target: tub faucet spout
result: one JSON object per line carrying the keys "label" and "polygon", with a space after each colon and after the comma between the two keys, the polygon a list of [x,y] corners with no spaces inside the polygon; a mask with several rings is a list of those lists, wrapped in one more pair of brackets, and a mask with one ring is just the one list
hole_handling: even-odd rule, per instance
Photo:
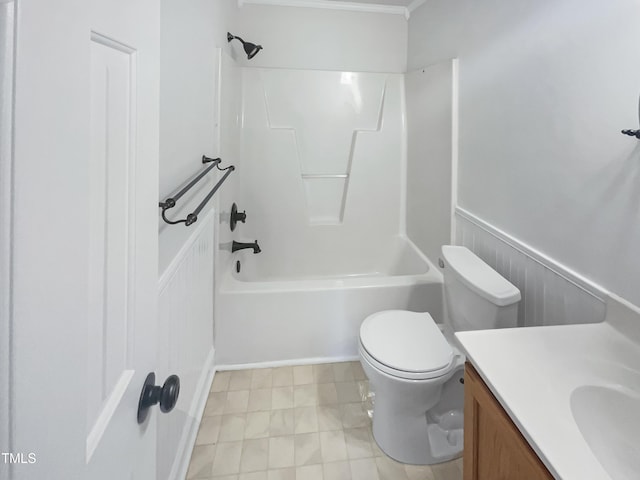
{"label": "tub faucet spout", "polygon": [[257,240],[252,243],[244,243],[233,241],[232,246],[232,252],[235,252],[239,250],[245,249],[249,249],[249,248],[253,249],[253,254],[257,254],[261,252],[261,250],[258,244]]}

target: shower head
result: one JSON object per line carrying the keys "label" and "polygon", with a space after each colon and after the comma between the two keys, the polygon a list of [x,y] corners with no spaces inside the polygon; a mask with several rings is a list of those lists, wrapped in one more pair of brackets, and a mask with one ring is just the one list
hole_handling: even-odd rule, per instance
{"label": "shower head", "polygon": [[240,36],[235,36],[228,32],[227,35],[228,43],[235,39],[239,40],[243,45],[243,47],[248,59],[252,59],[263,47],[260,45],[256,45],[249,42],[245,42]]}

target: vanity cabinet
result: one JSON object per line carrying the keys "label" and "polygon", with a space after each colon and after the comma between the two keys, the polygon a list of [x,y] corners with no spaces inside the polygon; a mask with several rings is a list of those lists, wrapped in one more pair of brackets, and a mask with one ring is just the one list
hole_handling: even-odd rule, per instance
{"label": "vanity cabinet", "polygon": [[485,384],[471,364],[467,363],[465,367],[464,434],[464,480],[554,480],[549,472]]}

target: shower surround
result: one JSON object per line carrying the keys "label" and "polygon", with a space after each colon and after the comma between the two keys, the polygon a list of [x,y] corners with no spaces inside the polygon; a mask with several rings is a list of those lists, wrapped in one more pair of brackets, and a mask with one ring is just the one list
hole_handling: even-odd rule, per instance
{"label": "shower surround", "polygon": [[375,255],[389,246],[391,239],[401,231],[403,215],[403,75],[321,71],[244,68],[243,75],[242,173],[239,196],[248,213],[248,220],[239,233],[247,238],[259,240],[263,253],[258,257],[245,259],[267,273],[288,265],[294,274],[300,269],[320,275],[358,273],[349,270],[337,271],[327,261],[339,265],[348,264],[355,254],[370,265],[359,266],[364,271],[376,262]]}
{"label": "shower surround", "polygon": [[304,361],[356,358],[359,324],[367,314],[383,309],[411,309],[441,312],[441,274],[405,236],[406,142],[404,76],[400,74],[254,68],[242,68],[242,92],[239,184],[235,200],[248,219],[233,232],[234,241],[258,241],[262,250],[258,256],[246,251],[234,253],[233,259],[242,262],[239,275],[227,268],[219,275],[216,364],[230,366],[250,363]]}

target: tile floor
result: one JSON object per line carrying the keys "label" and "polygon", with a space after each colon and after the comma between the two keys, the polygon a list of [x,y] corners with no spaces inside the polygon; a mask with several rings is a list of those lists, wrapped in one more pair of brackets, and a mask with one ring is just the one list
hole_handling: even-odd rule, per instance
{"label": "tile floor", "polygon": [[342,363],[222,372],[216,372],[188,472],[187,479],[246,480],[462,480],[462,460],[432,466],[413,466],[400,464],[389,458],[380,450],[372,436],[370,419],[363,401],[368,390],[368,383],[359,362]]}

